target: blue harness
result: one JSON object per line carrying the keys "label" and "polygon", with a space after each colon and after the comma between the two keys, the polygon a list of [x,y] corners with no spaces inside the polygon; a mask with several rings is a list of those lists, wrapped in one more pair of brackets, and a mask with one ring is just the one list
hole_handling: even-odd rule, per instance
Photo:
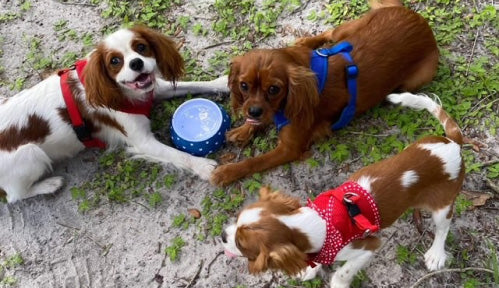
{"label": "blue harness", "polygon": [[[342,42],[332,47],[314,50],[312,53],[310,68],[317,76],[319,92],[322,93],[324,89],[328,74],[328,57],[338,54],[342,55],[348,63],[345,68],[347,83],[347,88],[350,95],[350,99],[348,105],[344,108],[338,121],[332,125],[331,129],[338,130],[346,126],[354,117],[356,109],[357,95],[357,82],[358,68],[354,63],[350,53],[354,47],[348,42]],[[284,115],[284,109],[281,109],[274,114],[274,122],[278,131],[290,123],[289,119]]]}

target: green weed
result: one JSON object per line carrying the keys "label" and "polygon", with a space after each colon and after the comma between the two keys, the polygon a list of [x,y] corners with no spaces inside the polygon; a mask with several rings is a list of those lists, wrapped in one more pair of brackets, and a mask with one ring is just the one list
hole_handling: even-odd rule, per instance
{"label": "green weed", "polygon": [[411,251],[410,251],[408,247],[400,245],[397,246],[396,255],[396,261],[400,264],[407,264],[412,265],[416,262],[417,258],[417,255]]}
{"label": "green weed", "polygon": [[165,249],[165,253],[169,256],[170,261],[175,262],[178,258],[182,248],[184,247],[186,243],[185,242],[181,237],[177,236],[172,240],[172,244],[171,245],[166,247]]}

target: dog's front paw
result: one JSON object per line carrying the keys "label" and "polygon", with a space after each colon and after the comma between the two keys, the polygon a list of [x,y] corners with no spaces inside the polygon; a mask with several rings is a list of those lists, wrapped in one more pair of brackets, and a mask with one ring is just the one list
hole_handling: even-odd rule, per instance
{"label": "dog's front paw", "polygon": [[219,93],[217,92],[225,93],[229,93],[230,91],[228,85],[228,77],[229,76],[225,75],[211,81],[209,81],[209,87],[212,87],[213,91],[214,92]]}
{"label": "dog's front paw", "polygon": [[255,128],[253,125],[247,124],[245,124],[237,128],[235,128],[226,133],[226,138],[228,142],[232,142],[236,144],[237,146],[242,147],[246,146],[249,142],[254,134]]}
{"label": "dog's front paw", "polygon": [[234,166],[237,164],[227,164],[218,167],[214,170],[211,176],[210,182],[214,185],[219,186],[225,186],[233,182],[241,177],[238,172],[241,171]]}
{"label": "dog's front paw", "polygon": [[307,268],[299,273],[298,276],[299,277],[301,281],[306,281],[314,279],[321,268],[321,266],[319,263],[318,265],[312,268],[311,266],[307,266]]}
{"label": "dog's front paw", "polygon": [[200,158],[200,157],[195,161],[194,161],[192,169],[201,179],[205,180],[209,180],[211,175],[213,171],[217,165],[217,163],[215,160],[204,158]]}
{"label": "dog's front paw", "polygon": [[445,250],[432,247],[425,253],[424,257],[426,266],[428,270],[433,271],[438,270],[444,267],[447,256]]}

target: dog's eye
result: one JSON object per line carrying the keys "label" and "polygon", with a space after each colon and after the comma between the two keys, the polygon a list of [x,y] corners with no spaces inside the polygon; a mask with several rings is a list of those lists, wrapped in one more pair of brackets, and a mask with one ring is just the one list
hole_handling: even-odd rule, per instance
{"label": "dog's eye", "polygon": [[112,57],[110,61],[111,65],[115,66],[120,64],[121,63],[121,59],[118,57]]}
{"label": "dog's eye", "polygon": [[244,91],[248,91],[249,87],[247,83],[245,82],[241,82],[240,85],[241,90]]}
{"label": "dog's eye", "polygon": [[142,53],[146,51],[147,47],[145,44],[140,43],[136,46],[136,50],[138,53]]}
{"label": "dog's eye", "polygon": [[268,94],[271,95],[275,95],[279,93],[280,92],[280,88],[274,85],[273,85],[269,87],[268,90]]}

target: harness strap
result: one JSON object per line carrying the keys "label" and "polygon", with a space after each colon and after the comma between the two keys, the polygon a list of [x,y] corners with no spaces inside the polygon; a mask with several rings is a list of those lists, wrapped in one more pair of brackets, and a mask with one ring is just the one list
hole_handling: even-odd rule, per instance
{"label": "harness strap", "polygon": [[[344,127],[351,122],[354,117],[356,112],[357,94],[357,78],[359,71],[350,54],[354,47],[348,42],[341,42],[330,48],[325,48],[313,50],[310,65],[311,70],[315,73],[318,84],[318,90],[321,94],[324,90],[327,79],[329,64],[328,58],[339,53],[348,63],[345,67],[346,79],[346,83],[350,98],[348,104],[343,110],[339,118],[331,127],[332,130],[338,130]],[[278,131],[291,122],[287,119],[284,113],[284,109],[281,109],[274,114],[274,122]]]}
{"label": "harness strap", "polygon": [[346,207],[349,216],[353,222],[360,230],[364,231],[363,237],[367,236],[378,231],[380,226],[371,223],[367,217],[362,214],[362,212],[356,203],[360,198],[359,194],[348,192],[344,194],[342,199],[338,198],[338,195],[333,194],[337,200],[341,201]]}
{"label": "harness strap", "polygon": [[327,59],[331,56],[339,54],[346,60],[348,64],[345,69],[347,83],[347,88],[350,95],[349,103],[343,110],[340,117],[337,122],[333,124],[331,128],[334,130],[338,130],[346,126],[354,118],[356,110],[357,94],[357,84],[358,68],[350,54],[354,47],[348,42],[342,42],[332,47],[314,50],[311,62],[311,69],[316,73],[318,80],[320,92],[322,93],[327,79],[329,63]]}
{"label": "harness strap", "polygon": [[78,107],[73,98],[72,92],[67,82],[69,75],[70,70],[76,70],[81,81],[83,84],[83,80],[80,73],[83,70],[84,64],[77,62],[72,69],[66,69],[59,72],[61,88],[63,96],[73,129],[76,134],[78,139],[83,143],[85,147],[92,148],[94,147],[104,149],[102,148],[106,148],[106,144],[100,140],[91,136],[91,130],[82,118],[79,111]]}

